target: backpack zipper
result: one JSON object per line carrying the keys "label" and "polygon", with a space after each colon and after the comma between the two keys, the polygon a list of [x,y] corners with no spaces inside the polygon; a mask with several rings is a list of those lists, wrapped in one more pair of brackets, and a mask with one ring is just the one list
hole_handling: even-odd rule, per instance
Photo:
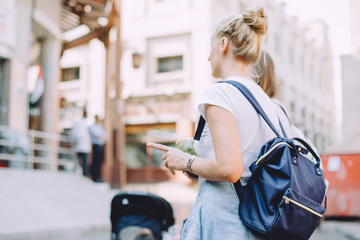
{"label": "backpack zipper", "polygon": [[291,148],[293,147],[288,144],[289,143],[284,142],[280,142],[276,144],[269,150],[258,159],[255,164],[257,165],[268,155],[275,149],[279,146],[282,145],[287,145]]}
{"label": "backpack zipper", "polygon": [[296,205],[313,214],[321,218],[322,216],[323,215],[306,206],[294,200],[287,197],[288,196],[283,196],[283,198],[285,201],[285,208],[289,210],[288,205],[290,202]]}

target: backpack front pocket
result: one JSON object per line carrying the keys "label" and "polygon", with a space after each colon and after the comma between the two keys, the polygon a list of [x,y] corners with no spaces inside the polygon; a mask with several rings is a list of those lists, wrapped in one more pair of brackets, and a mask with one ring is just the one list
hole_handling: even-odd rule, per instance
{"label": "backpack front pocket", "polygon": [[279,211],[280,215],[278,223],[276,224],[276,228],[284,232],[288,232],[290,228],[294,230],[293,233],[294,238],[301,239],[309,239],[319,222],[325,209],[321,204],[316,202],[311,199],[292,189],[288,189],[283,196],[279,207]]}

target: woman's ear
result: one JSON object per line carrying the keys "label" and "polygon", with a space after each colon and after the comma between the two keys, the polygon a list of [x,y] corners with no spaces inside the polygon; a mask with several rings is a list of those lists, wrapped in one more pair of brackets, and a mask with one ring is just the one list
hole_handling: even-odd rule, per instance
{"label": "woman's ear", "polygon": [[221,39],[221,43],[220,48],[221,46],[221,52],[222,54],[226,54],[227,51],[229,46],[229,39],[226,37],[222,37]]}

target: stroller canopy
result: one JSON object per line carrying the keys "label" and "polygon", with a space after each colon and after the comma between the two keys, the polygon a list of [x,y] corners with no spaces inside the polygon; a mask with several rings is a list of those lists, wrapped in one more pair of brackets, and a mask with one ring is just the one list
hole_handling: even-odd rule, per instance
{"label": "stroller canopy", "polygon": [[111,215],[110,215],[112,227],[112,233],[116,236],[118,236],[120,231],[125,228],[131,226],[137,226],[147,228],[151,230],[155,237],[157,239],[161,240],[161,232],[168,230],[168,228],[174,224],[174,219],[172,207],[166,200],[154,194],[136,191],[119,192],[112,200],[111,205]]}

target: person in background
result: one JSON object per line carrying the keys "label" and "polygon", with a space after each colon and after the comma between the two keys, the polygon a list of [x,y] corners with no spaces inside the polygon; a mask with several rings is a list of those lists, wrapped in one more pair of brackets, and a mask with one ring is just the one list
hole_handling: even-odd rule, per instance
{"label": "person in background", "polygon": [[79,120],[74,123],[74,125],[71,130],[70,135],[71,136],[75,143],[74,149],[77,154],[81,167],[82,165],[83,175],[87,177],[87,167],[88,169],[87,163],[89,154],[91,151],[91,142],[89,128],[88,128],[86,120],[87,116],[87,112],[83,110],[83,114],[82,116]]}
{"label": "person in background", "polygon": [[101,166],[104,156],[104,148],[106,141],[106,133],[101,124],[100,116],[96,115],[94,124],[90,126],[90,132],[93,149],[92,161],[91,170],[92,178],[94,182],[101,182]]}
{"label": "person in background", "polygon": [[[275,137],[274,133],[262,119],[251,104],[240,91],[229,83],[214,83],[206,90],[198,106],[199,112],[206,121],[200,140],[194,143],[196,155],[192,155],[179,149],[155,143],[148,143],[146,146],[164,151],[162,158],[164,166],[172,172],[177,171],[186,171],[198,175],[199,189],[198,196],[195,203],[192,207],[189,217],[185,219],[180,232],[180,240],[189,240],[198,239],[207,240],[230,239],[252,239],[256,238],[253,234],[241,221],[239,217],[239,199],[233,184],[240,179],[242,184],[246,184],[252,174],[249,167],[257,158],[261,148],[266,142]],[[251,66],[257,62],[260,56],[262,43],[267,34],[267,17],[263,8],[259,7],[245,11],[242,15],[226,17],[219,22],[211,39],[211,47],[209,59],[213,77],[228,80],[238,81],[247,87],[256,98],[275,127],[279,131],[280,127],[270,98],[252,78]]]}

